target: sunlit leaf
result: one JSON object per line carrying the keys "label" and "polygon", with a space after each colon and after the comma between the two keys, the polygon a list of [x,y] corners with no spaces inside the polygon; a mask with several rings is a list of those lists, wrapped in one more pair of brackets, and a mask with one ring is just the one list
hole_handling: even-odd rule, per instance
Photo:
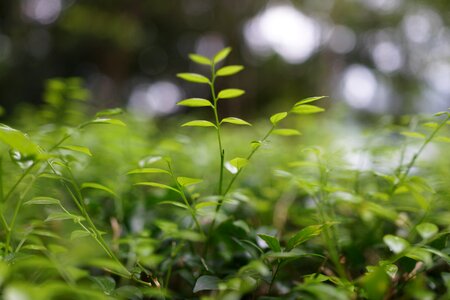
{"label": "sunlit leaf", "polygon": [[195,107],[211,107],[213,106],[210,101],[205,99],[199,98],[191,98],[180,101],[176,104],[182,106]]}
{"label": "sunlit leaf", "polygon": [[222,119],[220,123],[229,123],[237,125],[243,125],[252,126],[251,124],[246,121],[239,118],[233,117],[228,117],[223,119]]}
{"label": "sunlit leaf", "polygon": [[94,189],[103,191],[115,196],[116,196],[115,192],[110,189],[107,187],[103,185],[96,183],[90,182],[86,182],[81,185],[81,189]]}
{"label": "sunlit leaf", "polygon": [[388,234],[383,237],[383,239],[384,243],[388,246],[391,251],[397,254],[403,251],[409,247],[409,242],[404,239],[400,237]]}
{"label": "sunlit leaf", "polygon": [[232,50],[231,47],[228,47],[221,50],[214,56],[213,60],[214,64],[215,64],[221,61],[227,57],[231,51]]}
{"label": "sunlit leaf", "polygon": [[60,203],[61,202],[57,199],[49,197],[41,196],[43,197],[35,197],[25,202],[24,205],[59,205]]}
{"label": "sunlit leaf", "polygon": [[225,166],[230,173],[234,174],[236,173],[242,168],[246,165],[248,164],[248,160],[244,158],[238,157],[236,157],[225,164]]}
{"label": "sunlit leaf", "polygon": [[301,114],[311,114],[323,112],[325,110],[322,108],[317,106],[305,104],[300,104],[302,105],[297,105],[293,107],[291,111],[292,113]]}
{"label": "sunlit leaf", "polygon": [[258,234],[259,237],[266,242],[266,243],[271,250],[275,252],[281,252],[281,247],[279,242],[278,239],[272,236],[264,234]]}
{"label": "sunlit leaf", "polygon": [[328,97],[326,96],[318,96],[314,97],[311,97],[303,99],[297,102],[295,105],[296,106],[312,102]]}
{"label": "sunlit leaf", "polygon": [[197,184],[203,181],[202,179],[193,178],[185,177],[177,177],[177,181],[180,185],[184,187],[187,186]]}
{"label": "sunlit leaf", "polygon": [[195,121],[190,121],[181,125],[181,127],[213,127],[218,128],[212,122],[204,120],[193,120]]}
{"label": "sunlit leaf", "polygon": [[298,130],[294,129],[276,129],[271,132],[274,134],[284,136],[292,136],[301,135],[301,134]]}
{"label": "sunlit leaf", "polygon": [[404,131],[400,133],[402,135],[408,137],[421,139],[425,139],[427,137],[424,134],[416,132],[408,131]]}
{"label": "sunlit leaf", "polygon": [[140,169],[135,169],[130,171],[127,173],[128,175],[137,174],[147,174],[162,173],[169,174],[171,173],[163,169],[157,168],[138,168]]}
{"label": "sunlit leaf", "polygon": [[218,93],[218,98],[221,99],[226,99],[239,97],[245,93],[245,91],[240,89],[227,89],[223,90]]}
{"label": "sunlit leaf", "polygon": [[154,182],[139,182],[134,184],[134,185],[141,186],[147,186],[159,188],[171,190],[177,193],[180,193],[180,191],[172,187],[167,185]]}
{"label": "sunlit leaf", "polygon": [[243,70],[244,68],[243,66],[239,65],[232,65],[228,66],[225,66],[216,71],[216,76],[230,76],[235,74]]}
{"label": "sunlit leaf", "polygon": [[31,141],[28,136],[20,131],[0,123],[0,141],[6,144],[13,149],[19,151],[22,155],[27,157],[30,156],[38,156],[42,152],[37,144]]}
{"label": "sunlit leaf", "polygon": [[311,225],[309,226],[304,228],[288,240],[287,246],[286,249],[288,251],[296,247],[312,238],[313,238],[319,235],[322,231],[323,225]]}
{"label": "sunlit leaf", "polygon": [[209,275],[203,275],[198,278],[193,289],[193,292],[196,293],[201,291],[212,290],[218,290],[218,285],[219,287],[220,280],[218,277]]}
{"label": "sunlit leaf", "polygon": [[212,61],[208,58],[204,56],[196,54],[189,54],[189,58],[194,62],[198,64],[207,65],[211,65],[212,63]]}
{"label": "sunlit leaf", "polygon": [[285,118],[287,117],[288,113],[286,112],[282,112],[275,114],[270,117],[270,122],[274,125],[275,125]]}
{"label": "sunlit leaf", "polygon": [[422,239],[426,239],[430,238],[438,233],[439,229],[435,224],[425,222],[417,225],[416,228],[417,232],[419,233],[422,238]]}
{"label": "sunlit leaf", "polygon": [[92,154],[89,149],[89,148],[81,146],[69,145],[65,146],[61,146],[58,148],[64,149],[81,153],[88,155],[88,156],[92,156]]}
{"label": "sunlit leaf", "polygon": [[182,79],[190,82],[199,83],[210,84],[210,80],[206,77],[200,74],[192,73],[180,73],[176,76]]}

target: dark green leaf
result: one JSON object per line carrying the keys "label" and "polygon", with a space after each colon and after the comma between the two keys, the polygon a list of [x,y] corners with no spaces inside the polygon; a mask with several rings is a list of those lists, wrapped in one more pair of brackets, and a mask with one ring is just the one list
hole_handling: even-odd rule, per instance
{"label": "dark green leaf", "polygon": [[277,238],[264,234],[258,234],[258,236],[266,242],[270,249],[274,252],[282,252],[280,244]]}
{"label": "dark green leaf", "polygon": [[196,293],[200,291],[211,290],[217,290],[220,282],[220,280],[218,277],[214,276],[207,275],[203,275],[198,278],[193,289],[193,292]]}

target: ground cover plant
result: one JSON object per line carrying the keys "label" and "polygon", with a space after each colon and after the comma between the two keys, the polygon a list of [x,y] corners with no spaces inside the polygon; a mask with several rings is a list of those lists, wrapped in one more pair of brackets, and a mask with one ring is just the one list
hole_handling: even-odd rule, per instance
{"label": "ground cover plant", "polygon": [[246,92],[238,88],[216,89],[222,77],[239,75],[244,66],[223,64],[232,49],[226,47],[211,58],[193,54],[188,57],[200,66],[203,73],[178,73],[179,79],[209,87],[211,97],[180,99],[179,105],[202,115],[201,119],[177,121],[176,127],[143,122],[117,109],[102,110],[90,118],[89,93],[78,78],[49,80],[44,98],[46,105],[37,112],[22,112],[11,126],[0,125],[1,154],[0,159],[1,246],[0,281],[2,299],[448,299],[450,279],[448,236],[449,230],[449,179],[448,129],[450,114],[446,111],[430,116],[406,116],[398,119],[388,118],[359,138],[360,142],[352,147],[348,130],[339,133],[338,119],[318,117],[327,113],[322,107],[333,100],[322,96],[293,101],[291,106],[253,124],[240,118],[222,115],[221,106],[225,101],[243,101]]}

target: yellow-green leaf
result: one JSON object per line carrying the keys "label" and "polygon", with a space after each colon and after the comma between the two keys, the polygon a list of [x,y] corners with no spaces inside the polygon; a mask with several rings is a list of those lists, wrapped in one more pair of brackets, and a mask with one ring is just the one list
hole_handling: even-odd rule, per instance
{"label": "yellow-green leaf", "polygon": [[235,74],[243,70],[244,68],[243,66],[239,65],[229,65],[231,66],[226,66],[221,68],[216,72],[216,76],[230,76]]}
{"label": "yellow-green leaf", "polygon": [[218,97],[220,99],[226,99],[239,97],[245,93],[245,91],[240,89],[226,89],[219,92]]}
{"label": "yellow-green leaf", "polygon": [[212,122],[204,120],[195,120],[183,124],[180,126],[184,127],[188,126],[189,127],[217,127]]}
{"label": "yellow-green leaf", "polygon": [[77,152],[85,154],[89,156],[92,156],[92,154],[89,149],[89,148],[81,146],[69,145],[65,146],[60,146],[59,148],[63,149]]}
{"label": "yellow-green leaf", "polygon": [[401,132],[401,135],[408,137],[421,139],[425,139],[427,137],[424,134],[416,132],[408,131],[405,131]]}
{"label": "yellow-green leaf", "polygon": [[205,99],[199,98],[191,98],[180,101],[176,104],[182,106],[195,107],[211,107],[213,106],[210,101]]}
{"label": "yellow-green leaf", "polygon": [[288,113],[286,112],[282,112],[275,114],[270,117],[270,120],[273,125],[275,125],[282,120],[287,117]]}
{"label": "yellow-green leaf", "polygon": [[251,124],[246,121],[239,118],[233,117],[229,117],[222,119],[223,120],[219,123],[229,123],[237,125],[244,125],[251,126]]}
{"label": "yellow-green leaf", "polygon": [[189,54],[189,57],[193,62],[204,65],[211,65],[212,63],[210,59],[204,56],[196,54]]}
{"label": "yellow-green leaf", "polygon": [[301,135],[301,134],[298,130],[292,129],[276,129],[271,132],[274,134],[284,136],[290,136]]}
{"label": "yellow-green leaf", "polygon": [[31,141],[27,135],[20,131],[3,124],[0,124],[0,141],[6,144],[10,147],[18,151],[23,155],[27,157],[28,156],[38,156],[42,152],[37,144]]}
{"label": "yellow-green leaf", "polygon": [[200,74],[194,73],[180,73],[176,76],[182,79],[190,82],[199,83],[209,84],[210,82],[210,80],[206,77]]}
{"label": "yellow-green leaf", "polygon": [[134,184],[134,185],[141,186],[147,186],[154,187],[171,190],[177,193],[180,193],[180,191],[172,187],[167,185],[154,182],[139,182]]}
{"label": "yellow-green leaf", "polygon": [[203,181],[202,179],[193,178],[185,177],[177,177],[177,181],[180,185],[184,187],[187,186],[197,184]]}
{"label": "yellow-green leaf", "polygon": [[170,174],[169,172],[163,169],[157,168],[138,168],[140,169],[135,169],[130,171],[127,173],[128,175],[137,174],[144,174],[157,173],[161,173]]}
{"label": "yellow-green leaf", "polygon": [[105,186],[97,183],[90,182],[86,182],[81,185],[81,189],[94,189],[103,191],[115,196],[117,195],[112,190]]}
{"label": "yellow-green leaf", "polygon": [[303,99],[297,102],[295,105],[296,106],[312,102],[328,97],[326,96],[318,96],[314,97],[311,97]]}
{"label": "yellow-green leaf", "polygon": [[221,61],[227,57],[231,51],[232,50],[231,47],[228,47],[221,50],[214,56],[213,60],[214,64],[215,64]]}
{"label": "yellow-green leaf", "polygon": [[41,197],[35,197],[30,200],[25,202],[24,205],[59,205],[60,203],[61,202],[57,199],[51,197],[47,197],[43,196]]}
{"label": "yellow-green leaf", "polygon": [[323,112],[325,110],[322,108],[314,105],[302,104],[301,105],[297,105],[293,107],[291,111],[292,113],[301,114],[311,114]]}

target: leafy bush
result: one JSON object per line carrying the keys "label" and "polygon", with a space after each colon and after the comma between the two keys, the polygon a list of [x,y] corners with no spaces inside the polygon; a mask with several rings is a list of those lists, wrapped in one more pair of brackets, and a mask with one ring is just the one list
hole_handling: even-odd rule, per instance
{"label": "leafy bush", "polygon": [[[363,137],[361,145],[351,148],[348,131],[340,135],[338,121],[307,116],[325,111],[316,104],[327,99],[312,97],[298,101],[290,109],[274,114],[264,122],[251,123],[236,117],[221,117],[220,104],[245,94],[243,90],[232,87],[216,92],[216,81],[222,77],[235,75],[244,69],[239,65],[220,66],[232,50],[226,47],[211,59],[191,53],[190,60],[210,69],[210,77],[194,73],[181,73],[177,76],[190,82],[209,85],[212,99],[192,98],[179,101],[179,106],[210,109],[211,119],[190,120],[182,124],[183,129],[165,128],[162,135],[157,125],[139,121],[117,109],[101,111],[94,118],[86,119],[88,93],[77,78],[49,80],[45,97],[46,105],[37,113],[22,113],[15,123],[31,135],[5,125],[0,125],[0,193],[2,234],[0,272],[1,295],[5,299],[148,299],[153,298],[250,299],[420,299],[447,298],[450,281],[448,237],[449,223],[448,153],[446,147],[450,112],[437,113],[434,117],[406,117],[394,126],[389,122]],[[260,139],[248,137],[260,132]]]}

